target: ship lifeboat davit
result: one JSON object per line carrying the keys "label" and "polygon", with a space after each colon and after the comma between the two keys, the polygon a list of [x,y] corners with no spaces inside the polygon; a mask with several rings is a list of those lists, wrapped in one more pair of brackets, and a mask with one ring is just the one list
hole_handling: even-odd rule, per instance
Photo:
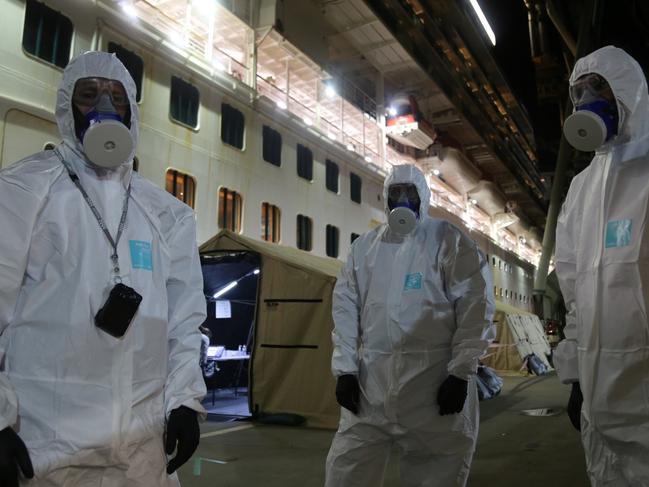
{"label": "ship lifeboat davit", "polygon": [[495,183],[485,180],[481,180],[477,185],[468,192],[469,197],[476,200],[481,209],[488,213],[492,218],[499,213],[505,213],[506,199]]}
{"label": "ship lifeboat davit", "polygon": [[460,150],[450,147],[441,147],[435,156],[424,158],[418,160],[426,170],[432,171],[437,170],[445,182],[461,195],[468,193],[477,186],[481,179],[481,173],[467,158]]}
{"label": "ship lifeboat davit", "polygon": [[436,136],[434,128],[424,119],[419,110],[415,99],[411,96],[404,96],[395,99],[389,108],[386,120],[386,135],[398,142],[402,144],[422,150],[427,148],[434,143]]}

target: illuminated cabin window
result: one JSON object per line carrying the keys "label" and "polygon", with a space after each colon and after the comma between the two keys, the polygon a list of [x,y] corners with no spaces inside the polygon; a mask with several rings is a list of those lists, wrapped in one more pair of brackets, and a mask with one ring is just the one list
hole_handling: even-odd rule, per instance
{"label": "illuminated cabin window", "polygon": [[334,162],[328,159],[326,161],[326,188],[334,193],[338,194],[339,184],[339,166]]}
{"label": "illuminated cabin window", "polygon": [[50,8],[42,3],[32,0],[27,0],[26,4],[22,44],[26,52],[58,67],[64,68],[69,60],[73,29],[72,22],[65,16],[59,12]]}
{"label": "illuminated cabin window", "polygon": [[339,253],[339,229],[332,225],[326,225],[326,255],[330,257],[337,258]]}
{"label": "illuminated cabin window", "polygon": [[297,215],[297,248],[308,251],[312,251],[312,219],[306,216],[302,215]]}
{"label": "illuminated cabin window", "polygon": [[361,177],[351,171],[350,176],[350,196],[351,200],[357,203],[361,203],[361,197],[362,181]]}
{"label": "illuminated cabin window", "polygon": [[280,168],[281,164],[282,137],[279,132],[265,125],[264,124],[262,133],[263,141],[263,160]]}
{"label": "illuminated cabin window", "polygon": [[189,175],[173,169],[169,169],[166,173],[166,190],[191,207],[194,208],[195,198],[195,179]]}
{"label": "illuminated cabin window", "polygon": [[241,194],[223,187],[219,189],[218,216],[218,228],[229,230],[239,234],[241,230],[242,208],[242,199]]}
{"label": "illuminated cabin window", "polygon": [[135,53],[114,42],[109,42],[108,47],[108,53],[115,53],[116,56],[126,68],[135,82],[136,88],[136,102],[140,103],[142,95],[142,86],[144,67],[143,59]]}
{"label": "illuminated cabin window", "polygon": [[298,176],[305,179],[309,181],[313,181],[313,155],[312,151],[308,148],[300,144],[297,144],[297,172]]}
{"label": "illuminated cabin window", "polygon": [[224,143],[238,149],[243,149],[244,145],[245,118],[242,112],[226,103],[221,103],[221,138]]}
{"label": "illuminated cabin window", "polygon": [[275,243],[280,242],[281,220],[281,210],[276,206],[266,202],[262,203],[261,226],[261,238],[264,240]]}
{"label": "illuminated cabin window", "polygon": [[352,244],[358,237],[359,239],[360,234],[355,233],[351,233],[351,237],[350,239]]}
{"label": "illuminated cabin window", "polygon": [[193,129],[198,128],[198,121],[199,99],[200,97],[198,88],[183,80],[173,75],[171,79],[170,100],[170,115],[172,119]]}

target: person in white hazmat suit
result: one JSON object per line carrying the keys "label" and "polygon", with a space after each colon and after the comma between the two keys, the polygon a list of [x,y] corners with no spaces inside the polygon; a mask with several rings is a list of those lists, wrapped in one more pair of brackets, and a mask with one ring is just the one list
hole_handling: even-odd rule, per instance
{"label": "person in white hazmat suit", "polygon": [[383,194],[389,221],[356,239],[334,289],[333,304],[334,320],[332,370],[337,379],[336,396],[341,407],[341,420],[326,461],[326,487],[378,487],[382,485],[386,465],[392,444],[399,446],[401,479],[404,486],[464,486],[466,482],[477,438],[479,413],[475,374],[479,358],[487,348],[493,304],[489,271],[474,242],[449,222],[430,218],[427,214],[431,194],[424,176],[414,165],[395,166],[385,182]]}
{"label": "person in white hazmat suit", "polygon": [[89,52],[72,59],[64,71],[57,96],[56,118],[63,141],[56,149],[32,155],[0,171],[0,343],[0,485],[98,487],[179,486],[175,470],[193,454],[199,439],[198,415],[205,414],[200,402],[205,392],[198,361],[201,337],[198,328],[206,316],[193,210],[132,171],[132,162],[138,138],[138,110],[135,85],[124,65],[111,53]]}
{"label": "person in white hazmat suit", "polygon": [[555,255],[556,271],[567,308],[565,338],[554,351],[554,362],[561,382],[574,384],[567,410],[573,425],[581,431],[588,473],[592,486],[649,487],[649,301],[649,151],[649,100],[646,81],[639,64],[623,50],[608,45],[578,60],[570,78],[570,94],[576,110],[564,123],[564,132],[569,142],[582,150],[596,151],[590,165],[573,179],[558,220]]}

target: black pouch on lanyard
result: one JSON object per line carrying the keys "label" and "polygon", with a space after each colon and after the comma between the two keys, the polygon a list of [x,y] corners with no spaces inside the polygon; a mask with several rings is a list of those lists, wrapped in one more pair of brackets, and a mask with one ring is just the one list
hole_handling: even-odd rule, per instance
{"label": "black pouch on lanyard", "polygon": [[121,338],[126,332],[142,300],[142,296],[133,289],[121,283],[117,283],[113,288],[104,306],[100,309],[95,317],[95,322],[96,326],[111,335],[117,338]]}

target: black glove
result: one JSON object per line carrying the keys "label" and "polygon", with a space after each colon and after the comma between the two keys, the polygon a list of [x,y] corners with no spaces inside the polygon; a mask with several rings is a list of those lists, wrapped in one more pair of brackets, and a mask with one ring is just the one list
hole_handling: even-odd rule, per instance
{"label": "black glove", "polygon": [[336,387],[336,398],[339,405],[347,409],[353,413],[358,415],[359,407],[360,388],[357,377],[350,374],[338,376]]}
{"label": "black glove", "polygon": [[32,463],[27,449],[23,441],[11,427],[7,427],[0,431],[0,485],[8,487],[19,487],[19,477],[18,466],[25,477],[29,479],[33,478],[34,474]]}
{"label": "black glove", "polygon": [[185,406],[181,406],[171,411],[166,427],[165,442],[165,450],[168,456],[172,454],[177,445],[177,449],[176,456],[170,460],[167,466],[167,473],[171,474],[187,461],[191,458],[198,446],[200,437],[200,430],[198,421],[197,412]]}
{"label": "black glove", "polygon": [[579,382],[572,383],[572,389],[569,400],[567,406],[567,413],[571,422],[573,426],[577,431],[581,431],[581,412],[583,400],[583,396],[581,391]]}
{"label": "black glove", "polygon": [[443,415],[459,413],[463,409],[467,394],[468,381],[449,375],[440,386],[437,397],[437,401],[439,405],[439,414]]}

